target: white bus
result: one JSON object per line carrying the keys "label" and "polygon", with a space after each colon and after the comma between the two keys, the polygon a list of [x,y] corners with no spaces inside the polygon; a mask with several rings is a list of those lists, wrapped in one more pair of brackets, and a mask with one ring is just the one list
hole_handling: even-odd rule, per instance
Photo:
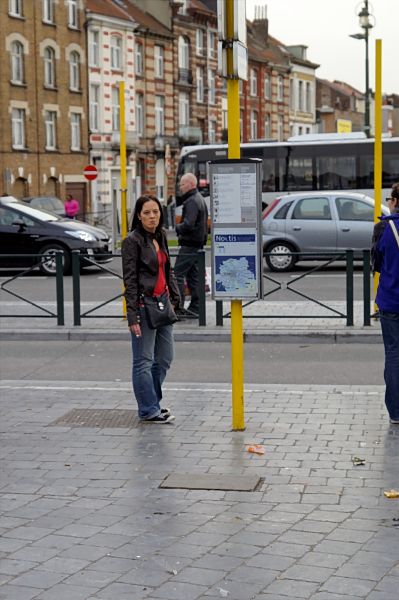
{"label": "white bus", "polygon": [[[351,134],[311,134],[294,137],[285,142],[269,141],[245,143],[241,144],[241,158],[261,158],[263,167],[262,186],[262,205],[268,204],[278,195],[291,192],[326,190],[339,191],[345,190],[361,192],[370,196],[374,196],[374,139],[368,139],[361,133]],[[194,173],[197,177],[200,192],[205,196],[209,196],[208,161],[227,158],[227,144],[183,146],[179,162],[176,183],[176,199],[179,206],[179,193],[178,184],[182,175],[189,172]],[[399,138],[383,138],[382,186],[387,195],[393,183],[399,181]]]}

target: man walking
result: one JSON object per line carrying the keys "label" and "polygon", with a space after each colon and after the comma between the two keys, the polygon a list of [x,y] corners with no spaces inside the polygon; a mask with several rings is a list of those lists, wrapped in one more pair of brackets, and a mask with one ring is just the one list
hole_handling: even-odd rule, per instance
{"label": "man walking", "polygon": [[[198,259],[198,252],[206,245],[208,229],[208,210],[204,199],[197,189],[197,178],[191,172],[181,176],[180,187],[183,201],[182,220],[176,227],[176,231],[180,248],[175,264],[174,269],[181,297],[181,308],[177,316],[184,317],[198,317],[199,309],[198,282],[199,284]],[[189,308],[184,310],[184,284],[186,278],[191,298]]]}
{"label": "man walking", "polygon": [[399,425],[399,182],[392,186],[391,196],[387,200],[391,215],[387,216],[382,216],[380,222],[375,225],[373,237],[372,258],[374,271],[381,273],[376,297],[376,303],[379,309],[383,340],[385,349],[385,364],[384,375],[386,386],[385,401],[391,424]]}

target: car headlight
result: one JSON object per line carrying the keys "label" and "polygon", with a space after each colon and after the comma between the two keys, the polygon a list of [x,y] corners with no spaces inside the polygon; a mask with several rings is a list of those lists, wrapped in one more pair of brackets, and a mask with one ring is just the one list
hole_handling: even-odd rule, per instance
{"label": "car headlight", "polygon": [[68,230],[63,232],[66,233],[66,234],[79,239],[86,242],[96,241],[96,237],[92,234],[88,232],[80,230],[74,231]]}

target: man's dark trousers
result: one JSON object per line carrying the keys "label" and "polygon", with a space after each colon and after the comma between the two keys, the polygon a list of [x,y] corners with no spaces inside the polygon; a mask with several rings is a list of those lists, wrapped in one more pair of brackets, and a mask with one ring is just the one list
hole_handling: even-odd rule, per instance
{"label": "man's dark trousers", "polygon": [[186,279],[191,297],[189,308],[190,311],[197,313],[199,312],[199,303],[198,288],[199,282],[198,259],[198,252],[202,249],[188,246],[181,246],[175,262],[174,271],[181,297],[181,308],[184,308],[184,283]]}

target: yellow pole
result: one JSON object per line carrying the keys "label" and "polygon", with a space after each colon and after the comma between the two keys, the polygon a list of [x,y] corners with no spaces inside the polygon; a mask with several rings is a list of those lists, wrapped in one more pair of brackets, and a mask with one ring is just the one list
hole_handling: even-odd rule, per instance
{"label": "yellow pole", "polygon": [[[375,201],[374,206],[374,223],[378,222],[378,219],[381,214],[382,192],[382,40],[377,39],[375,47],[376,51],[375,68],[375,132],[374,155],[374,197]],[[379,273],[374,273],[374,299],[376,296],[379,279]]]}
{"label": "yellow pole", "polygon": [[[232,430],[241,431],[245,429],[244,412],[244,362],[243,339],[242,310],[242,300],[231,300],[231,331],[232,397]],[[228,159],[234,159],[240,158],[240,116],[239,83],[238,79],[228,78],[227,83],[228,117]],[[234,0],[226,0],[226,17],[227,39],[232,41],[234,34]],[[227,49],[227,72],[230,78],[233,74],[233,51],[231,47]]]}
{"label": "yellow pole", "polygon": [[126,147],[125,124],[125,85],[123,81],[119,81],[119,93],[120,141],[120,174],[121,196],[121,235],[123,241],[127,234],[127,207],[126,203],[127,183],[127,176]]}
{"label": "yellow pole", "polygon": [[[125,124],[125,85],[123,81],[119,81],[119,117],[120,139],[120,171],[121,205],[121,239],[124,240],[127,235],[127,204],[126,200],[127,190],[127,170],[126,147]],[[126,302],[123,296],[122,314],[126,319]],[[122,291],[124,294],[124,287],[122,283]]]}

